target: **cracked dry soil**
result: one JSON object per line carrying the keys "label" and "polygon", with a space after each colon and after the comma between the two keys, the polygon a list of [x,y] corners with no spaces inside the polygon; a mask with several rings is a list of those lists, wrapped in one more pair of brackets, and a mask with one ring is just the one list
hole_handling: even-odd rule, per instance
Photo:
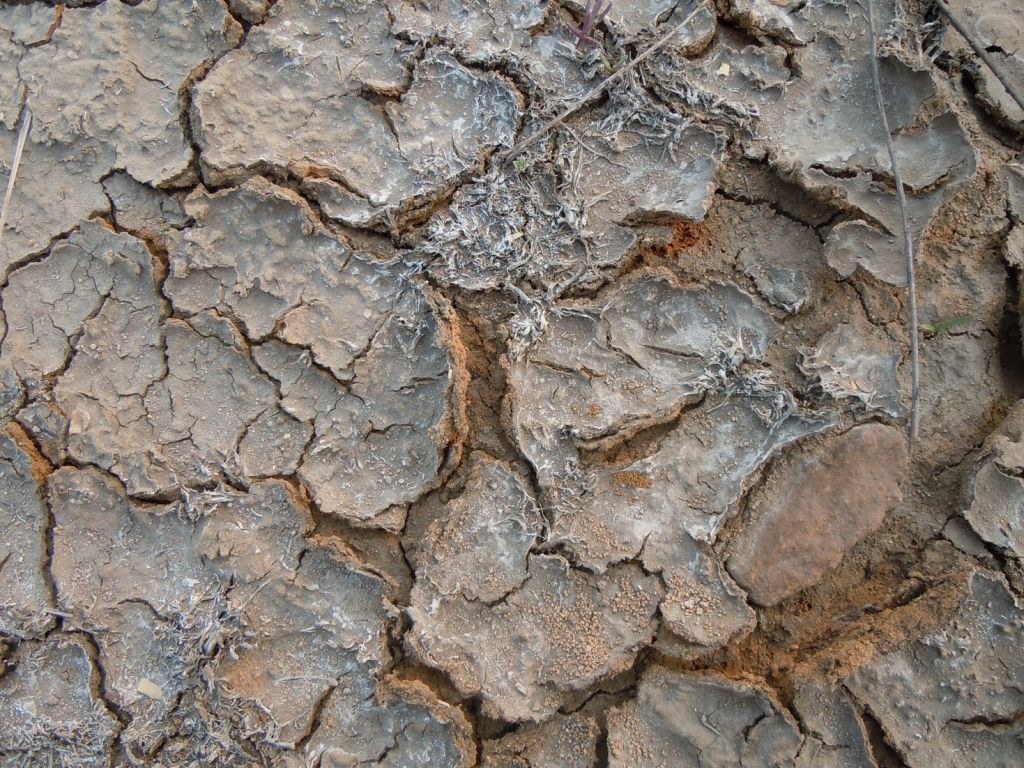
{"label": "cracked dry soil", "polygon": [[[910,380],[906,274],[893,176],[872,88],[866,4],[853,0],[617,0],[587,46],[574,46],[585,5],[577,0],[82,0],[60,4],[16,1],[0,5],[0,181],[6,187],[19,131],[31,120],[0,247],[0,766],[523,768],[1007,768],[1024,765],[1024,397],[1019,278],[1024,266],[1024,112],[928,0],[876,0],[880,77],[918,258],[922,391],[920,440],[907,446]],[[948,1],[1018,87],[1024,86],[1024,12],[1016,0]],[[694,11],[696,15],[671,41],[510,162],[503,155]]]}

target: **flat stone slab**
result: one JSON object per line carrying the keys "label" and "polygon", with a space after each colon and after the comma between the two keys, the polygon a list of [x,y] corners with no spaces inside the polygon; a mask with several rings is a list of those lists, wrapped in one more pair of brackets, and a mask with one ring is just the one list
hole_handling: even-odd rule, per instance
{"label": "flat stone slab", "polygon": [[905,477],[908,460],[904,435],[893,428],[878,424],[867,424],[792,453],[775,464],[747,505],[751,520],[730,544],[727,565],[730,573],[758,605],[773,605],[818,581],[854,545],[882,524],[886,513],[903,499],[901,484]]}

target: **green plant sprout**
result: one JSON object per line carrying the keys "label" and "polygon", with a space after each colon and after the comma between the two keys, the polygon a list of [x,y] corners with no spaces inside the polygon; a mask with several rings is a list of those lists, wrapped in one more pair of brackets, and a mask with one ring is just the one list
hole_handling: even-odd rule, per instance
{"label": "green plant sprout", "polygon": [[972,318],[969,314],[963,314],[941,321],[934,323],[920,323],[920,328],[930,335],[936,335],[971,322]]}

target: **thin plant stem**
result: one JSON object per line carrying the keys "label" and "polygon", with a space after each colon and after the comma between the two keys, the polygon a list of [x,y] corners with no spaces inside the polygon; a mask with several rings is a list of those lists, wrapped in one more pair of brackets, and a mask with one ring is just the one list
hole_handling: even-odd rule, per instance
{"label": "thin plant stem", "polygon": [[501,156],[502,160],[506,162],[510,161],[571,116],[591,100],[603,92],[605,88],[617,81],[667,44],[674,35],[690,23],[698,14],[703,9],[703,5],[699,5],[680,23],[672,28],[635,58],[608,77],[589,91],[560,114],[546,123],[537,131]]}
{"label": "thin plant stem", "polygon": [[0,241],[2,241],[4,230],[6,226],[6,220],[22,155],[32,120],[27,101],[23,104],[21,117],[22,122],[15,149],[6,190],[0,210]]}
{"label": "thin plant stem", "polygon": [[912,446],[918,436],[920,388],[920,363],[919,359],[917,302],[915,276],[915,262],[913,240],[907,209],[907,203],[899,165],[893,143],[881,88],[878,61],[877,39],[874,18],[874,0],[866,0],[870,50],[870,61],[872,81],[879,114],[881,120],[895,185],[899,212],[907,274],[909,313],[909,326],[911,350],[911,401],[908,434],[909,441]]}

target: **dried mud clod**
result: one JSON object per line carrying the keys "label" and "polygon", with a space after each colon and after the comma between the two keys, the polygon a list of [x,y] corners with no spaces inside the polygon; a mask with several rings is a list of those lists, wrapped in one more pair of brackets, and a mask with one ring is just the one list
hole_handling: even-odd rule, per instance
{"label": "dried mud clod", "polygon": [[[1019,278],[1024,267],[1024,179],[1019,108],[971,47],[927,3],[876,0],[880,78],[917,253],[923,429],[912,446],[903,437],[911,405],[906,283],[894,178],[872,87],[867,8],[851,0],[615,0],[607,10],[578,0],[194,0],[0,5],[0,187],[12,180],[15,147],[26,130],[0,247],[0,766],[586,768],[725,766],[812,768],[984,768],[1023,764],[1024,414]],[[946,4],[1015,82],[1020,81],[1023,19],[1007,0]]]}

